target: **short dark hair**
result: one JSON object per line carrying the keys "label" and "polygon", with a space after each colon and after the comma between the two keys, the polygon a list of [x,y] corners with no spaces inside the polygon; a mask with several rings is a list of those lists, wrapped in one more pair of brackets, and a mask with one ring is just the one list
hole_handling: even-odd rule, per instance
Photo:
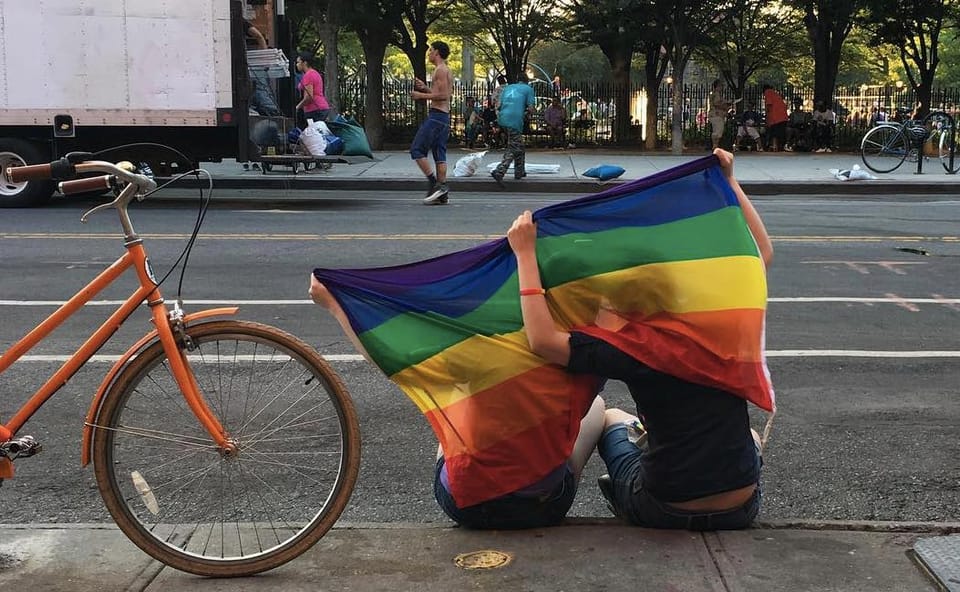
{"label": "short dark hair", "polygon": [[442,59],[447,59],[450,53],[450,49],[448,44],[442,41],[435,41],[430,44],[430,46],[439,53]]}
{"label": "short dark hair", "polygon": [[298,53],[297,57],[303,62],[310,66],[314,65],[315,57],[311,52],[303,51]]}

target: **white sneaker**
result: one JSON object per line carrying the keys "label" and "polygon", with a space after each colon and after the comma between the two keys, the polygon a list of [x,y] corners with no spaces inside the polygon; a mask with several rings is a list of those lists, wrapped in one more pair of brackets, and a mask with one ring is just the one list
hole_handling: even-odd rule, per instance
{"label": "white sneaker", "polygon": [[425,205],[443,205],[447,204],[449,198],[447,185],[444,183],[435,185],[431,192],[421,201]]}
{"label": "white sneaker", "polygon": [[832,151],[832,149],[830,148],[824,148],[823,151],[827,153],[831,153]]}

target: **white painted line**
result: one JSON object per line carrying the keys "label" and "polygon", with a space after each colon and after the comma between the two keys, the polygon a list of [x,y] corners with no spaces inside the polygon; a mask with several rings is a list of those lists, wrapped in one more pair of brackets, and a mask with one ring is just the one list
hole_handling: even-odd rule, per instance
{"label": "white painted line", "polygon": [[[911,351],[855,350],[801,350],[768,350],[765,355],[769,358],[795,358],[818,357],[857,358],[893,358],[914,359],[931,358],[960,358],[960,351],[949,350]],[[66,355],[25,355],[17,361],[41,363],[62,363],[68,360],[70,356]],[[328,362],[360,362],[365,360],[360,354],[324,354],[320,353]],[[96,355],[91,358],[90,363],[114,363],[119,359],[119,355],[110,355]],[[237,356],[238,361],[252,361],[251,356]]]}
{"label": "white painted line", "polygon": [[767,357],[836,357],[859,358],[960,358],[960,351],[942,350],[920,351],[891,351],[869,350],[773,350],[765,352]]}
{"label": "white painted line", "polygon": [[[960,298],[948,298],[934,294],[934,298],[878,297],[769,297],[768,303],[858,303],[862,304],[885,303],[900,305],[905,303],[920,304],[960,305]],[[199,300],[184,300],[184,306],[286,306],[315,305],[310,299],[285,299],[243,300]],[[0,306],[42,306],[57,307],[63,305],[66,301],[52,300],[0,300]],[[88,302],[86,306],[119,306],[126,301],[120,300],[96,300]]]}
{"label": "white painted line", "polygon": [[[62,363],[67,361],[72,356],[66,355],[24,355],[18,361],[28,362],[51,363]],[[348,362],[363,361],[364,359],[360,354],[330,354],[328,355],[323,355],[324,359],[331,362]],[[115,363],[121,355],[99,354],[91,357],[88,363]],[[237,356],[223,356],[223,358],[232,361],[250,362],[254,360],[253,356],[245,355]],[[188,359],[195,361],[201,361],[201,356],[188,356]],[[276,356],[272,359],[282,361],[288,359],[285,357]],[[263,361],[267,361],[266,356],[259,356],[256,360]],[[207,361],[217,356],[206,356]]]}

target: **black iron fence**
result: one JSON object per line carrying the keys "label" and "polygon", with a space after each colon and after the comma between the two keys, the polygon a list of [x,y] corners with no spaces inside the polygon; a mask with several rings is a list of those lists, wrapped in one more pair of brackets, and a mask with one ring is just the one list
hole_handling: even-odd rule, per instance
{"label": "black iron fence", "polygon": [[[642,145],[648,129],[655,130],[657,147],[670,147],[671,141],[673,108],[672,101],[673,86],[665,84],[656,89],[657,106],[655,128],[647,127],[647,105],[650,95],[643,85],[631,85],[626,91],[630,98],[628,137],[618,138],[615,133],[616,113],[615,101],[619,88],[611,84],[574,84],[564,88],[559,97],[568,119],[566,140],[578,146]],[[913,109],[917,98],[912,90],[891,85],[864,85],[857,87],[837,88],[832,107],[838,117],[833,144],[840,149],[855,149],[879,112],[889,119],[901,117]],[[412,81],[386,81],[383,89],[384,137],[387,143],[409,143],[426,112],[411,99]],[[710,127],[707,121],[709,86],[696,84],[683,87],[681,119],[685,145],[689,148],[710,146]],[[467,97],[473,97],[480,108],[494,93],[496,87],[480,81],[472,86],[458,85],[454,90],[451,112],[452,141],[464,142],[466,118],[464,112]],[[554,98],[549,85],[538,80],[533,86],[537,99],[537,111],[529,131],[528,144],[547,143],[547,138],[542,125],[542,113]],[[365,87],[362,81],[346,81],[340,87],[341,111],[353,114],[363,124]],[[813,111],[813,89],[788,86],[777,89],[791,110],[799,108],[807,112]],[[960,88],[934,88],[931,109],[947,111],[955,116],[960,100]],[[738,111],[753,103],[758,112],[763,113],[762,87],[753,84],[744,89]],[[735,119],[728,121],[726,140],[728,144],[734,135]]]}

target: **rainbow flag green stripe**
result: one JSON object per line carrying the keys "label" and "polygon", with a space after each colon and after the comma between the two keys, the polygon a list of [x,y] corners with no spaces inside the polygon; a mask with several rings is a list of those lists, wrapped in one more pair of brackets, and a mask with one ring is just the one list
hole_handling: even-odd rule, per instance
{"label": "rainbow flag green stripe", "polygon": [[[656,227],[627,227],[596,233],[574,233],[538,239],[538,259],[541,263],[544,285],[550,288],[589,277],[621,271],[632,262],[643,261],[643,265],[655,265],[677,261],[696,261],[710,267],[708,261],[738,256],[757,257],[756,245],[743,223],[740,208],[726,207],[716,212]],[[517,276],[514,271],[491,296],[461,316],[454,318],[431,312],[400,312],[359,336],[364,346],[388,376],[420,362],[475,334],[492,335],[516,331],[523,327],[519,307]],[[730,230],[738,228],[745,229],[739,233]]]}

